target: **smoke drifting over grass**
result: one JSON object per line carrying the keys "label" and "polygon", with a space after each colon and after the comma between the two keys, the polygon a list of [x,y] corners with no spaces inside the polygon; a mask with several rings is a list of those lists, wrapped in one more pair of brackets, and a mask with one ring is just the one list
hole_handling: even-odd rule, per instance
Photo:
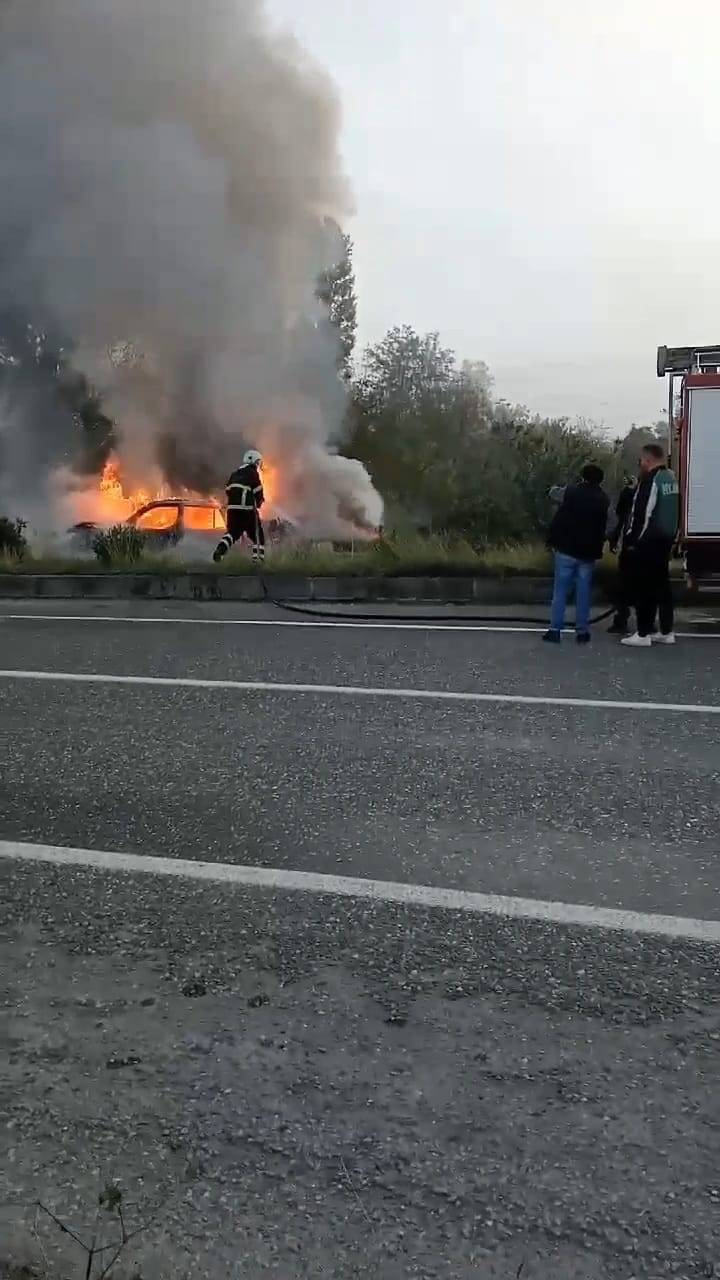
{"label": "smoke drifting over grass", "polygon": [[[103,393],[106,411],[115,419],[122,465],[132,485],[154,472],[172,485],[204,490],[222,483],[247,443],[273,452],[294,486],[283,497],[328,520],[350,510],[371,523],[380,519],[381,504],[360,466],[327,454],[326,441],[337,436],[346,394],[336,372],[337,336],[315,296],[317,277],[338,259],[340,248],[334,221],[348,215],[352,200],[338,158],[339,107],[332,85],[292,39],[272,30],[260,0],[206,0],[202,5],[156,0],[7,0],[0,7],[0,161],[4,193],[0,208],[0,314],[24,317],[73,351],[72,359]],[[40,474],[53,460],[58,439],[72,438],[67,409],[38,417],[29,398],[2,419],[0,464],[11,487],[26,481],[28,451]],[[14,459],[23,457],[23,475],[13,479]]]}

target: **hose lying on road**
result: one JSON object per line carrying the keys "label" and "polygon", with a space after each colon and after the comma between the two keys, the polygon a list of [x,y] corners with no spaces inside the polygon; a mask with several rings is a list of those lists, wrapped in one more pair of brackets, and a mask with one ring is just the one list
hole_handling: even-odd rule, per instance
{"label": "hose lying on road", "polygon": [[[338,622],[352,620],[381,622],[386,621],[423,622],[466,623],[507,624],[510,628],[514,623],[527,624],[536,624],[540,627],[546,625],[545,620],[536,616],[522,615],[467,614],[457,617],[443,619],[442,615],[414,613],[410,616],[403,613],[387,613],[345,612],[334,609],[310,607],[275,598],[269,589],[265,575],[258,570],[258,576],[264,597],[268,603],[281,610],[309,617],[316,617],[334,620]],[[614,613],[614,607],[611,606],[590,620],[592,625],[600,624]]]}

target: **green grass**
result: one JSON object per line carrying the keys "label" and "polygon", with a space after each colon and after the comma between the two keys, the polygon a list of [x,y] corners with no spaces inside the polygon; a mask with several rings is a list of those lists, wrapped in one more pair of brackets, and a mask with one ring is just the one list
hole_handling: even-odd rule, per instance
{"label": "green grass", "polygon": [[[467,542],[435,536],[408,535],[391,537],[372,544],[356,545],[354,551],[333,549],[327,545],[270,549],[264,566],[264,573],[297,576],[481,576],[485,577],[548,576],[551,572],[551,553],[540,543],[476,548]],[[249,554],[235,551],[217,566],[207,561],[184,561],[176,554],[145,554],[130,563],[116,560],[108,566],[92,556],[68,557],[45,555],[28,555],[22,560],[9,556],[0,556],[0,573],[65,574],[148,573],[168,576],[196,572],[236,575],[255,573]],[[614,564],[613,557],[606,557],[607,567]]]}
{"label": "green grass", "polygon": [[485,573],[489,576],[505,577],[518,576],[548,576],[552,574],[552,554],[543,543],[534,543],[495,547],[486,547],[479,552],[483,564]]}
{"label": "green grass", "polygon": [[320,548],[276,551],[267,557],[267,572],[296,573],[311,576],[336,575],[402,576],[430,575],[449,576],[480,576],[495,577],[519,575],[545,576],[551,572],[550,553],[541,545],[474,548],[469,542],[445,539],[439,536],[410,536],[389,538],[356,550],[353,554]]}
{"label": "green grass", "polygon": [[145,572],[171,574],[184,574],[190,566],[176,559],[172,559],[161,556],[144,556],[139,560],[126,563],[117,561],[110,565],[104,564],[93,556],[73,557],[65,557],[52,555],[27,555],[22,559],[0,555],[0,572],[5,573],[34,574],[67,574],[78,575],[138,572]]}

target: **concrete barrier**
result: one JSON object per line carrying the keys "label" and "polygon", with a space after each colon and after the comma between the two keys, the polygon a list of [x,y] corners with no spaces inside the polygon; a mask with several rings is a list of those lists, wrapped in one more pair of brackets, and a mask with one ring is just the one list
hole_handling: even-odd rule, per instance
{"label": "concrete barrier", "polygon": [[[545,605],[550,597],[550,579],[523,577],[500,578],[439,576],[357,577],[302,577],[270,574],[265,579],[268,594],[275,599],[300,602],[394,602],[468,604]],[[195,601],[261,602],[266,596],[262,581],[253,574],[235,575],[201,572],[173,575],[122,572],[97,574],[0,574],[0,597],[8,599],[169,599]]]}

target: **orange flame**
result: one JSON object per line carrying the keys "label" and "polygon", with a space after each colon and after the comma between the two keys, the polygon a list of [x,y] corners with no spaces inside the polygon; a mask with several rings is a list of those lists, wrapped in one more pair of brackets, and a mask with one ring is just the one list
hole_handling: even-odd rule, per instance
{"label": "orange flame", "polygon": [[274,495],[276,497],[279,487],[277,469],[271,464],[264,461],[260,472],[260,476],[263,487],[265,510],[272,508]]}
{"label": "orange flame", "polygon": [[160,490],[154,493],[141,487],[126,495],[122,483],[119,462],[112,454],[105,463],[99,483],[99,519],[110,522],[125,520],[142,506],[151,501],[169,496],[167,492]]}
{"label": "orange flame", "polygon": [[[204,495],[181,488],[172,490],[165,484],[138,487],[127,491],[123,483],[120,463],[116,455],[110,455],[105,463],[96,488],[75,495],[75,519],[89,519],[105,525],[124,522],[142,507],[154,501],[166,501],[173,498],[181,498],[190,503],[211,504],[185,507],[184,516],[185,528],[195,531],[214,531],[225,527],[221,513],[222,501],[217,495]],[[142,528],[160,530],[173,527],[177,514],[172,508],[160,507],[145,514],[141,519]],[[264,514],[268,514],[272,506],[272,496],[278,484],[277,469],[271,465],[265,465],[261,473],[265,496]]]}

